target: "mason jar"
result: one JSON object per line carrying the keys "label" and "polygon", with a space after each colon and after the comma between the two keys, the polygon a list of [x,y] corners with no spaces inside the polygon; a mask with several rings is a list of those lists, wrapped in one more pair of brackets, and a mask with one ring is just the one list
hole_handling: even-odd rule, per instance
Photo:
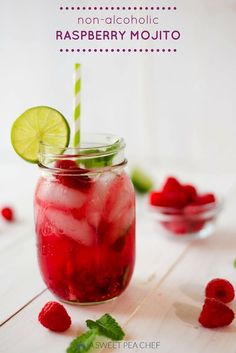
{"label": "mason jar", "polygon": [[34,202],[38,260],[42,277],[48,288],[54,295],[63,301],[84,304],[104,302],[120,295],[126,288],[130,281],[133,272],[135,259],[135,195],[132,183],[124,168],[127,162],[124,156],[125,143],[123,139],[114,135],[96,134],[86,135],[79,148],[57,148],[43,144],[40,147],[39,165],[41,173],[36,189]]}

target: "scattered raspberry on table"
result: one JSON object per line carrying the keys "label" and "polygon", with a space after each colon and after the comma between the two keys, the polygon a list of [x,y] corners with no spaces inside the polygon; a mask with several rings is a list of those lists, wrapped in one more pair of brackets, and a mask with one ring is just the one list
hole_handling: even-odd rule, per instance
{"label": "scattered raspberry on table", "polygon": [[227,326],[231,324],[231,323],[234,319],[234,313],[228,306],[221,302],[213,298],[206,298],[201,312],[199,317],[199,321],[201,325],[207,328],[214,328]]}
{"label": "scattered raspberry on table", "polygon": [[38,316],[38,319],[41,324],[45,327],[52,331],[58,332],[62,332],[67,330],[70,327],[71,323],[71,319],[64,307],[64,306],[59,303],[51,301],[45,304],[45,305],[40,312]]}
{"label": "scattered raspberry on table", "polygon": [[9,222],[12,222],[14,219],[14,213],[12,208],[8,207],[3,207],[1,210],[1,214],[4,219]]}
{"label": "scattered raspberry on table", "polygon": [[206,297],[213,298],[221,301],[225,303],[229,303],[230,302],[234,299],[235,295],[235,293],[233,285],[227,280],[219,278],[217,278],[212,280],[206,285],[205,292]]}

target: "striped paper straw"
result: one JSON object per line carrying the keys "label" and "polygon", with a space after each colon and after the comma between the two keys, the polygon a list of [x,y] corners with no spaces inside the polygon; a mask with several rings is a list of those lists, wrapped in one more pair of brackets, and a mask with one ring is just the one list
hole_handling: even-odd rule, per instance
{"label": "striped paper straw", "polygon": [[78,148],[80,144],[80,130],[81,102],[81,65],[77,62],[74,66],[74,142],[73,140],[74,147]]}

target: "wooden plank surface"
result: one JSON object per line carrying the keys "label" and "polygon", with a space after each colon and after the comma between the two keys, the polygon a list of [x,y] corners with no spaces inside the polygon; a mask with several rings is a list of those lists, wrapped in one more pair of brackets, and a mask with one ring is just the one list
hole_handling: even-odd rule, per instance
{"label": "wooden plank surface", "polygon": [[[235,321],[228,327],[211,330],[202,327],[198,322],[198,318],[204,299],[204,288],[207,282],[213,278],[219,277],[229,279],[236,287],[236,270],[233,264],[236,257],[236,240],[235,236],[236,232],[234,211],[236,203],[234,198],[231,198],[231,202],[228,202],[227,211],[220,220],[218,229],[214,235],[204,240],[196,240],[192,242],[176,264],[169,271],[163,279],[157,283],[145,300],[132,317],[128,319],[125,326],[131,340],[139,339],[143,341],[160,341],[160,353],[185,352],[190,351],[194,353],[198,353],[202,352],[209,353],[217,352],[236,353],[236,325]],[[236,312],[236,303],[235,301],[228,305]],[[115,351],[122,352],[122,349]],[[105,352],[110,352],[108,348]]]}
{"label": "wooden plank surface", "polygon": [[28,235],[16,242],[13,246],[9,246],[5,251],[0,253],[0,283],[1,281],[0,292],[1,303],[0,310],[0,325],[33,298],[39,294],[46,287],[41,279],[38,268],[35,247],[35,239],[31,231]]}
{"label": "wooden plank surface", "polygon": [[[138,228],[137,243],[137,263],[133,281],[128,290],[119,298],[116,301],[102,305],[87,307],[77,307],[66,305],[73,318],[78,317],[79,328],[87,318],[96,318],[107,312],[113,313],[121,324],[126,322],[143,303],[156,285],[175,264],[185,251],[189,244],[181,243],[176,246],[176,243],[168,243],[164,237],[160,236],[153,227],[153,223],[140,220]],[[7,352],[7,347],[14,340],[16,344],[20,337],[12,337],[12,332],[20,332],[23,324],[26,331],[33,329],[37,334],[37,341],[34,336],[30,336],[29,341],[23,339],[20,344],[13,345],[11,352],[27,352],[31,344],[37,347],[37,352],[46,350],[48,344],[52,345],[55,336],[47,332],[46,339],[43,344],[40,337],[45,335],[45,329],[40,326],[37,321],[37,314],[42,306],[49,300],[56,299],[47,291],[31,302],[25,299],[26,307],[24,308],[3,325],[0,331],[0,344],[1,352]],[[28,247],[32,255],[25,258],[28,260],[22,263],[20,272],[27,274],[34,277],[25,288],[25,291],[33,297],[40,293],[43,289],[42,283],[39,277],[29,264],[35,262],[35,254],[34,245],[31,241],[27,241],[25,246]],[[18,308],[20,309],[23,305],[22,301],[19,301],[16,295],[11,300],[5,292],[1,297],[8,310],[10,305],[11,316]],[[52,347],[51,352],[64,352],[61,337],[56,344]],[[17,282],[12,290],[13,293],[19,291],[20,282]],[[69,344],[67,332],[64,336],[64,346]],[[19,253],[24,251],[22,242]],[[163,250],[166,245],[169,249]]]}
{"label": "wooden plank surface", "polygon": [[[205,240],[192,243],[190,247],[181,260],[163,281],[159,283],[132,318],[128,322],[126,326],[132,340],[139,337],[143,340],[149,340],[155,338],[160,341],[160,352],[164,353],[179,352],[188,352],[190,349],[192,353],[207,352],[219,352],[235,353],[236,341],[236,326],[235,322],[229,327],[212,330],[203,328],[198,322],[198,318],[204,299],[204,288],[207,282],[213,278],[218,277],[228,278],[232,283],[236,283],[236,271],[232,264],[235,257],[235,229],[219,229],[215,236]],[[235,310],[236,306],[234,303],[229,305]],[[140,327],[142,331],[140,334]]]}
{"label": "wooden plank surface", "polygon": [[[211,330],[200,327],[197,320],[203,300],[203,289],[208,280],[214,277],[224,277],[236,284],[236,271],[232,264],[236,256],[236,243],[235,236],[236,232],[235,217],[236,193],[232,194],[219,225],[217,232],[210,238],[198,241],[179,241],[166,238],[148,215],[145,206],[145,200],[139,200],[138,208],[137,237],[137,260],[133,280],[127,291],[116,300],[106,304],[84,307],[65,305],[72,318],[73,324],[69,330],[62,334],[55,334],[43,328],[37,321],[37,316],[42,306],[49,300],[55,300],[53,296],[45,287],[39,275],[36,258],[34,230],[32,219],[32,202],[33,185],[26,185],[17,197],[14,190],[11,190],[11,198],[19,211],[25,196],[25,208],[19,216],[18,222],[12,225],[2,224],[0,228],[1,241],[0,246],[0,297],[1,301],[0,318],[2,324],[0,328],[0,353],[21,353],[40,352],[60,353],[64,352],[70,341],[85,329],[85,320],[89,318],[96,319],[107,311],[115,316],[124,328],[127,334],[126,339],[132,341],[160,342],[160,346],[157,350],[149,349],[141,350],[147,352],[158,351],[162,353],[183,353],[187,352],[198,353],[203,351],[207,353],[236,353],[236,323],[227,328]],[[99,349],[95,352],[125,352],[124,347],[115,349]],[[35,171],[25,179],[30,183],[30,178],[36,179]],[[7,178],[0,182],[0,185],[7,184]],[[140,350],[126,348],[127,351],[135,352]],[[233,307],[236,311],[235,303]]]}

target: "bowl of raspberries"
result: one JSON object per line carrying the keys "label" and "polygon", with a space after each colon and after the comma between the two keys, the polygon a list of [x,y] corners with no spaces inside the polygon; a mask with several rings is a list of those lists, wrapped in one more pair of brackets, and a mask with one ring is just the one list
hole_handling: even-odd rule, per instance
{"label": "bowl of raspberries", "polygon": [[154,217],[168,233],[177,236],[191,236],[204,238],[212,234],[215,228],[217,218],[222,208],[223,202],[215,196],[215,194],[208,192],[199,192],[195,186],[191,184],[184,184],[174,177],[168,177],[160,190],[151,191],[149,195],[149,203]]}

